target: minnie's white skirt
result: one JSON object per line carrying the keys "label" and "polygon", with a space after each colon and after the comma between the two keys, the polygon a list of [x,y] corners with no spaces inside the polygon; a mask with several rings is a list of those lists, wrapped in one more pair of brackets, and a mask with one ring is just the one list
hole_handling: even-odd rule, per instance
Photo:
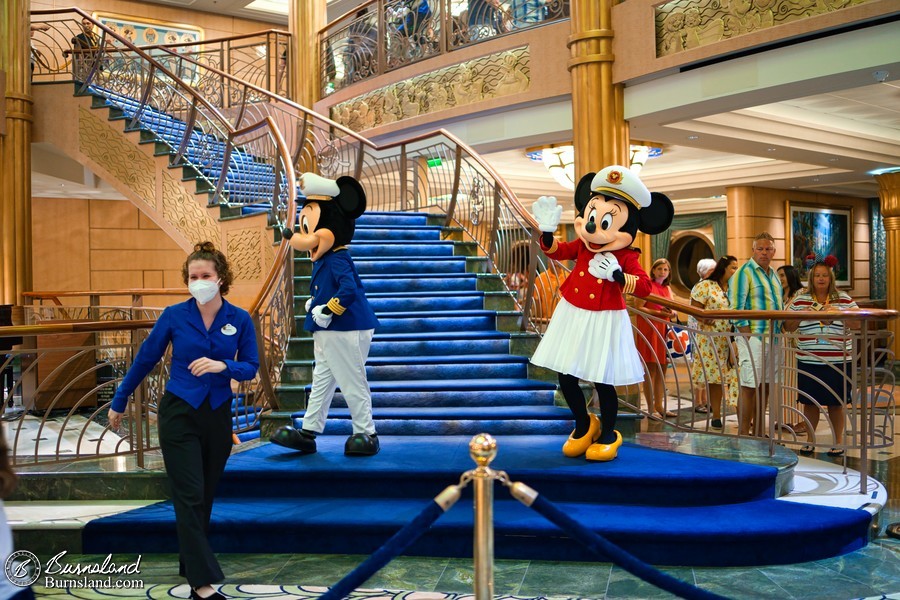
{"label": "minnie's white skirt", "polygon": [[643,382],[644,372],[640,357],[635,346],[632,326],[626,310],[611,310],[593,311],[577,308],[562,298],[555,310],[544,335],[531,360],[532,364],[577,377],[585,381],[615,385],[624,385]]}

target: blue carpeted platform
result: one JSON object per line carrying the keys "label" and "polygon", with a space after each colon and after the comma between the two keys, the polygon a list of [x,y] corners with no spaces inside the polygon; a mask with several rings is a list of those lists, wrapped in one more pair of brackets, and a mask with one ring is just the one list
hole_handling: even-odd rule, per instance
{"label": "blue carpeted platform", "polygon": [[[815,560],[855,550],[865,545],[870,516],[866,511],[818,507],[773,499],[776,469],[624,445],[618,460],[600,465],[563,457],[559,451],[561,436],[498,436],[499,452],[493,466],[507,472],[512,480],[527,483],[576,519],[653,564],[723,566],[777,564]],[[439,438],[383,437],[381,454],[370,458],[343,457],[341,437],[321,436],[319,454],[304,456],[268,445],[237,454],[230,460],[213,513],[211,536],[218,552],[371,553],[421,510],[427,501],[473,466],[468,454],[468,436],[447,436]],[[546,520],[514,500],[499,486],[495,489],[495,556],[524,559],[596,560]],[[174,517],[169,503],[162,503],[89,523],[84,532],[84,552],[175,552]],[[409,554],[436,556],[471,556],[472,502],[466,496],[411,548]]]}

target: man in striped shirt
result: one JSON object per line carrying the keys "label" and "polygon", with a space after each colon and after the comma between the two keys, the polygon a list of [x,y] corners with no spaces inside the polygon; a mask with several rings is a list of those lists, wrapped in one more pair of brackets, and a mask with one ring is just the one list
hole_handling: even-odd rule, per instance
{"label": "man in striped shirt", "polygon": [[[738,340],[738,357],[741,392],[738,409],[740,435],[748,435],[753,423],[755,435],[762,435],[766,400],[763,384],[764,363],[772,350],[767,346],[764,360],[764,340],[774,326],[774,333],[778,333],[778,323],[764,319],[741,319],[734,322],[736,328],[742,335]],[[751,259],[737,270],[730,280],[728,294],[732,310],[779,311],[783,309],[782,288],[775,269],[770,266],[775,253],[774,239],[768,232],[762,232],[754,239]],[[776,374],[781,356],[776,353]],[[766,379],[774,380],[775,372]],[[758,414],[760,418],[754,419],[754,414]]]}

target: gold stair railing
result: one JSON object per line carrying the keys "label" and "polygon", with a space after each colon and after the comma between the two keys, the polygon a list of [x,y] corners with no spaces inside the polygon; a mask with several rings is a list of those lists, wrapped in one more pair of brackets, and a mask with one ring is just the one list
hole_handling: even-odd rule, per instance
{"label": "gold stair railing", "polygon": [[232,109],[241,116],[234,121],[238,126],[243,120],[256,121],[266,115],[275,121],[285,136],[296,172],[314,171],[331,178],[349,174],[360,180],[367,192],[367,211],[419,211],[441,214],[445,224],[461,228],[467,238],[477,244],[479,254],[488,258],[488,270],[504,275],[502,285],[513,294],[518,307],[524,314],[522,329],[540,330],[555,305],[555,293],[564,276],[564,268],[537,252],[536,224],[505,181],[481,156],[451,133],[440,130],[381,146],[324,116],[252,84],[238,80],[221,70],[163,48],[171,56],[170,67],[174,73],[193,73],[224,97],[244,99]]}
{"label": "gold stair railing", "polygon": [[[154,426],[157,402],[161,396],[168,373],[168,359],[161,361],[135,393],[120,431],[109,431],[106,413],[117,384],[124,375],[148,329],[152,327],[156,319],[110,320],[48,323],[0,327],[0,337],[19,343],[5,353],[2,362],[4,400],[0,415],[12,462],[18,466],[56,463],[115,456],[135,456],[138,466],[144,466],[147,453],[158,449],[158,439]],[[91,308],[104,314],[117,315],[131,307],[98,307]]]}
{"label": "gold stair railing", "polygon": [[295,73],[290,68],[290,53],[291,33],[280,30],[271,29],[239,35],[171,44],[161,44],[139,47],[164,64],[168,56],[158,51],[163,47],[184,56],[219,69],[238,79],[251,83],[281,96],[289,98]]}
{"label": "gold stair railing", "polygon": [[[285,174],[288,166],[282,163],[273,134],[265,128],[253,127],[262,123],[274,124],[261,115],[254,121],[248,120],[240,109],[230,110],[234,104],[213,83],[203,79],[195,72],[182,72],[177,75],[158,59],[79,9],[33,10],[31,23],[47,26],[36,31],[32,41],[33,51],[42,57],[35,65],[32,80],[36,84],[74,80],[80,94],[100,94],[114,102],[137,101],[130,109],[128,129],[151,129],[160,143],[171,149],[170,164],[192,166],[196,178],[207,183],[208,190],[213,193],[208,204],[218,204],[230,195],[240,198],[242,202],[267,201],[275,205],[286,204]],[[272,194],[264,195],[259,189],[273,189]],[[74,42],[84,35],[89,42]]]}

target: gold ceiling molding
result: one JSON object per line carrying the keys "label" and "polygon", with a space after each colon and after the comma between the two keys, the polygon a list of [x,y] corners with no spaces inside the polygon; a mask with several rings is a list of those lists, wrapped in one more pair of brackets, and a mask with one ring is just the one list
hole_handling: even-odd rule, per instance
{"label": "gold ceiling molding", "polygon": [[655,10],[657,57],[670,55],[756,31],[866,3],[873,0],[675,0],[657,6]]}
{"label": "gold ceiling molding", "polygon": [[183,237],[191,244],[204,241],[213,241],[217,246],[220,242],[220,235],[219,228],[215,220],[211,218],[206,209],[200,205],[200,201],[191,194],[177,181],[166,172],[162,173],[163,216],[167,222],[174,226]]}
{"label": "gold ceiling molding", "polygon": [[261,249],[263,245],[262,233],[259,229],[246,228],[226,231],[226,254],[232,267],[235,279],[239,281],[261,281],[265,275]]}
{"label": "gold ceiling molding", "polygon": [[79,106],[79,151],[89,158],[132,191],[145,203],[151,207],[155,207],[156,170],[153,159],[144,153],[120,131],[116,130],[105,123],[91,110]]}
{"label": "gold ceiling molding", "polygon": [[523,46],[468,61],[414,77],[379,89],[336,105],[330,109],[331,119],[356,131],[360,131],[426,114],[431,114],[451,108],[524,92],[530,88],[530,54],[528,46]]}

